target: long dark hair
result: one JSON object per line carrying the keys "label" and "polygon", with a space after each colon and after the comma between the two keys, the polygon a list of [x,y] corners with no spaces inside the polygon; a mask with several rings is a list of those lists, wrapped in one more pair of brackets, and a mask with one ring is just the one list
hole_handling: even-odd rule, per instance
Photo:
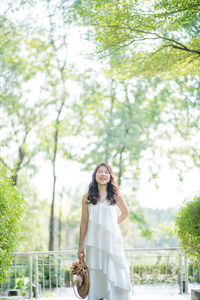
{"label": "long dark hair", "polygon": [[89,200],[88,204],[96,204],[100,197],[98,189],[98,185],[96,181],[96,175],[98,168],[102,166],[106,167],[110,175],[110,180],[107,185],[107,198],[111,205],[115,205],[116,203],[116,199],[119,191],[117,183],[115,181],[114,175],[112,170],[110,166],[106,163],[100,163],[95,169],[92,175],[92,180],[90,184],[89,183],[88,195],[87,199]]}

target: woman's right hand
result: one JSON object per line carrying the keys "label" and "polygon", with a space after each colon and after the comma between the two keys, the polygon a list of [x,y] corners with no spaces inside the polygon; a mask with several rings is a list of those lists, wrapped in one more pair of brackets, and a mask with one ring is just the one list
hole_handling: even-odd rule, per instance
{"label": "woman's right hand", "polygon": [[83,246],[80,246],[78,250],[78,258],[81,259],[79,258],[84,257],[85,259],[85,255]]}

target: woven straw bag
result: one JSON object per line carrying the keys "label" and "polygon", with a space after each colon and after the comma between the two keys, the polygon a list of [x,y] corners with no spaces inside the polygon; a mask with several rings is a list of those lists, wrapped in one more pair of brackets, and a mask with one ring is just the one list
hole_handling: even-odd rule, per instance
{"label": "woven straw bag", "polygon": [[[89,272],[84,259],[85,258],[81,257],[78,262],[75,262],[73,263],[71,268],[70,269],[70,273],[73,289],[76,296],[80,299],[85,299],[87,296],[89,292],[89,284],[90,286],[89,279]],[[76,286],[76,290],[75,288]],[[77,292],[76,291],[77,288]]]}

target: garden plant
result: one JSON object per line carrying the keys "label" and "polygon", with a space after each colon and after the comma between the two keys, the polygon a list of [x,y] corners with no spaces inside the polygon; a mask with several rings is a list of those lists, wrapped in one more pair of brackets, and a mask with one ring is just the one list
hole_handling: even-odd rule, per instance
{"label": "garden plant", "polygon": [[14,257],[16,249],[17,244],[19,241],[21,234],[21,219],[23,214],[25,201],[22,196],[18,191],[15,186],[13,186],[12,180],[4,176],[2,176],[0,180],[0,221],[1,219],[0,226],[0,283],[1,285],[5,283],[9,273],[8,271]]}
{"label": "garden plant", "polygon": [[179,210],[175,218],[175,223],[177,235],[180,241],[180,246],[184,251],[187,257],[194,263],[199,267],[200,267],[200,194],[196,194],[193,198],[185,200],[183,205]]}

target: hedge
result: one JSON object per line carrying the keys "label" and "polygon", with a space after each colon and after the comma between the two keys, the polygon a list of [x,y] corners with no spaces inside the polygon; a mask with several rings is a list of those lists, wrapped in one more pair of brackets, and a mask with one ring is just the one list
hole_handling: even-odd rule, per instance
{"label": "hedge", "polygon": [[11,264],[14,257],[17,245],[21,236],[21,232],[20,228],[22,215],[23,215],[24,207],[25,202],[21,194],[20,194],[15,186],[13,186],[11,179],[2,176],[0,179],[0,283],[1,285],[5,283],[8,276],[8,269]]}
{"label": "hedge", "polygon": [[185,200],[183,205],[179,210],[176,216],[175,217],[175,222],[176,230],[178,238],[180,241],[180,246],[184,251],[186,255],[189,259],[200,267],[200,194],[196,194],[192,199],[187,199]]}

